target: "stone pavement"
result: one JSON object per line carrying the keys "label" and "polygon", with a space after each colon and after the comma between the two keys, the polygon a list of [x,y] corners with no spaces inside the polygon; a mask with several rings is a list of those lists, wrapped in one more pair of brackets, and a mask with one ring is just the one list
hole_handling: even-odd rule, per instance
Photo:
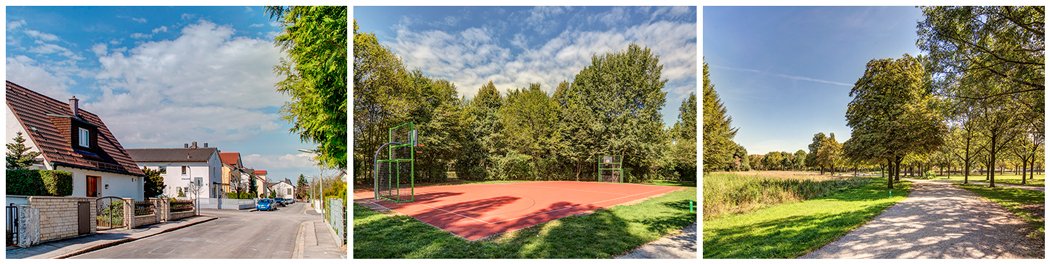
{"label": "stone pavement", "polygon": [[202,215],[196,217],[192,217],[134,229],[119,229],[100,231],[93,235],[88,235],[70,239],[48,242],[28,248],[17,248],[6,250],[6,258],[11,259],[57,259],[66,258],[92,251],[140,239],[217,219],[215,217]]}
{"label": "stone pavement", "polygon": [[683,229],[681,233],[668,236],[646,244],[622,256],[616,258],[620,259],[697,259],[697,246],[696,242],[697,238],[697,224],[695,223]]}

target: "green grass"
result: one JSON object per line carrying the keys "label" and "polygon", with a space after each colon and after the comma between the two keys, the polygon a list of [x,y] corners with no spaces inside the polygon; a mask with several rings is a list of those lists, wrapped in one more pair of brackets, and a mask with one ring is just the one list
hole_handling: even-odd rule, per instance
{"label": "green grass", "polygon": [[741,214],[731,215],[704,221],[703,230],[704,259],[737,258],[794,258],[805,254],[835,240],[870,220],[887,208],[904,199],[910,190],[910,182],[903,181],[891,192],[887,190],[883,179],[875,178],[866,178],[867,182],[855,188],[834,193],[821,198],[777,205]]}
{"label": "green grass", "polygon": [[[1007,173],[1003,175],[999,174],[994,175],[996,183],[1003,183],[1021,185],[1021,179],[1019,174]],[[1034,179],[1029,179],[1025,185],[1034,186],[1045,186],[1045,174],[1034,175]],[[971,174],[969,177],[969,182],[973,184],[988,184],[988,180],[984,180],[986,176],[982,174]],[[959,183],[963,182],[964,176],[962,175],[952,175],[948,176],[942,175],[933,178],[937,180],[945,180]]]}
{"label": "green grass", "polygon": [[640,245],[659,238],[695,222],[697,213],[689,213],[689,200],[696,200],[696,188],[685,189],[650,199],[637,204],[613,207],[606,210],[600,210],[588,215],[566,217],[528,228],[506,233],[497,237],[471,242],[406,216],[380,213],[360,206],[353,206],[354,258],[609,258],[624,254]]}
{"label": "green grass", "polygon": [[1006,208],[1011,212],[1030,224],[1033,229],[1028,235],[1041,241],[1045,234],[1045,217],[1044,213],[1045,203],[1045,192],[1012,188],[997,187],[995,188],[970,184],[966,185],[960,184],[956,185],[975,193],[991,201],[999,204]]}
{"label": "green grass", "polygon": [[871,178],[863,177],[834,177],[811,175],[778,175],[762,173],[758,174],[712,173],[703,177],[704,186],[703,195],[704,199],[703,203],[704,219],[711,219],[729,214],[743,213],[783,203],[795,202],[818,197],[864,185]]}

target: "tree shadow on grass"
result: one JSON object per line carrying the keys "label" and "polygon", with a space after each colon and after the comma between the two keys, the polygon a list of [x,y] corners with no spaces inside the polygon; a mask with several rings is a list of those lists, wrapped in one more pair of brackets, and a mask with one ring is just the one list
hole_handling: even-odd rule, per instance
{"label": "tree shadow on grass", "polygon": [[863,223],[886,207],[875,205],[846,213],[838,214],[822,214],[806,216],[794,216],[776,219],[744,226],[733,226],[729,228],[704,228],[704,258],[793,258],[817,248],[834,240],[843,235],[855,226]]}

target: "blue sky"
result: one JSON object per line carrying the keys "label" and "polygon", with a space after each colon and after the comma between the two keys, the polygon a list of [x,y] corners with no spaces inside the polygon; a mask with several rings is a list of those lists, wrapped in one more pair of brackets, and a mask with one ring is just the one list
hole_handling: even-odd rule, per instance
{"label": "blue sky", "polygon": [[696,7],[354,7],[354,14],[361,31],[375,33],[381,43],[400,57],[408,68],[420,70],[428,76],[453,81],[462,96],[472,97],[482,85],[490,80],[503,92],[538,82],[545,91],[552,93],[557,84],[564,80],[572,81],[573,76],[589,64],[592,55],[624,50],[632,42],[651,48],[664,66],[661,76],[669,81],[664,89],[667,93],[667,100],[662,112],[664,123],[669,126],[676,121],[680,104],[689,94],[697,90]]}
{"label": "blue sky", "polygon": [[319,172],[308,155],[296,150],[312,148],[313,144],[301,143],[297,135],[287,132],[291,125],[280,117],[278,110],[289,97],[275,92],[273,84],[278,80],[272,69],[284,55],[271,41],[279,29],[259,7],[7,7],[6,79],[63,101],[74,95],[81,99],[81,107],[101,116],[121,143],[128,148],[153,147],[179,147],[190,141],[207,142],[225,152],[240,152],[245,166],[269,170],[269,179],[297,178],[298,174],[315,175]]}
{"label": "blue sky", "polygon": [[793,151],[806,148],[816,132],[833,132],[840,143],[849,138],[850,130],[846,125],[845,114],[847,104],[852,100],[848,93],[855,82],[863,74],[867,61],[874,59],[899,57],[906,53],[916,55],[920,52],[916,45],[916,26],[921,16],[921,11],[913,7],[704,7],[704,56],[709,66],[711,80],[733,119],[733,126],[740,128],[734,140],[744,146],[750,154],[764,154],[770,151]]}

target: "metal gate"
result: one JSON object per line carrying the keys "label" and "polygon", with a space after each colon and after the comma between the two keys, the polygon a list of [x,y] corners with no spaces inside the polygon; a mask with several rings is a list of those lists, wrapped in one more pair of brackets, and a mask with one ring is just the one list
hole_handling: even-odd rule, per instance
{"label": "metal gate", "polygon": [[7,224],[6,222],[6,246],[16,245],[18,237],[18,233],[19,211],[17,206],[13,203],[4,207],[6,207]]}
{"label": "metal gate", "polygon": [[99,198],[96,201],[97,211],[96,222],[97,230],[102,230],[125,227],[124,215],[125,207],[131,206],[122,197],[109,196],[105,197]]}

